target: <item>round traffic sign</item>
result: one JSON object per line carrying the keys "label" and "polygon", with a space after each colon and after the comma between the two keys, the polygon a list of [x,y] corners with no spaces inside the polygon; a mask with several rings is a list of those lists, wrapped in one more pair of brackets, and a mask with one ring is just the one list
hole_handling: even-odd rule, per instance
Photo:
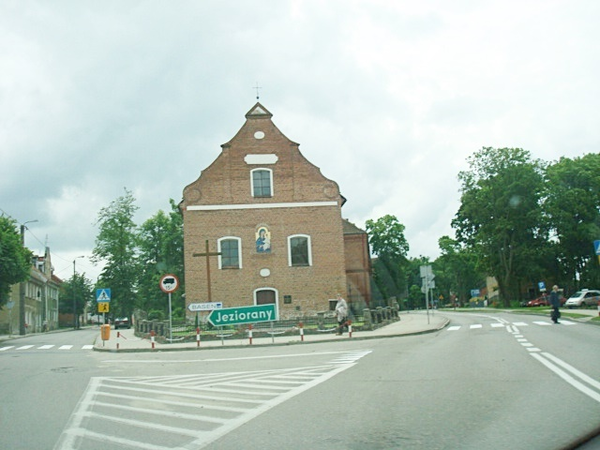
{"label": "round traffic sign", "polygon": [[176,291],[179,287],[179,281],[176,275],[168,274],[161,277],[159,285],[161,290],[166,293],[171,293]]}

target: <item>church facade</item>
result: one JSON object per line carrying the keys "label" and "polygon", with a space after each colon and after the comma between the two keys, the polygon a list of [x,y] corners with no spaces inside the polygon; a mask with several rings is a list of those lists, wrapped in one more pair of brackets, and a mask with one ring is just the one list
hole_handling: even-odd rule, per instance
{"label": "church facade", "polygon": [[345,201],[337,183],[323,176],[320,170],[301,154],[298,144],[288,139],[273,123],[271,114],[261,103],[256,103],[247,114],[245,124],[230,141],[222,145],[221,152],[214,162],[202,171],[199,178],[184,188],[181,209],[184,221],[184,248],[186,303],[223,302],[223,307],[246,306],[273,303],[277,305],[280,318],[295,317],[331,309],[331,301],[339,293],[351,301],[368,303],[370,299],[370,262],[366,233],[342,219],[341,208]]}

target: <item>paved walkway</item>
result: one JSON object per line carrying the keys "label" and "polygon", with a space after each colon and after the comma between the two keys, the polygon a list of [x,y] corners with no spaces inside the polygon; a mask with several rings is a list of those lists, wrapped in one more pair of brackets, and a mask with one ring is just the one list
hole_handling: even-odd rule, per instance
{"label": "paved walkway", "polygon": [[214,348],[236,348],[250,346],[281,345],[302,344],[331,341],[340,341],[346,339],[369,339],[429,333],[443,329],[449,323],[449,319],[439,312],[429,313],[413,311],[409,313],[401,313],[401,320],[373,331],[353,331],[351,338],[347,332],[340,337],[333,332],[318,334],[308,334],[302,339],[299,333],[293,336],[278,336],[253,338],[251,345],[249,338],[242,339],[208,340],[201,340],[199,347],[197,342],[154,343],[154,350],[151,340],[134,336],[134,329],[115,330],[111,328],[110,339],[105,341],[101,340],[100,333],[95,343],[95,350],[104,351],[134,352],[157,351],[192,350]]}

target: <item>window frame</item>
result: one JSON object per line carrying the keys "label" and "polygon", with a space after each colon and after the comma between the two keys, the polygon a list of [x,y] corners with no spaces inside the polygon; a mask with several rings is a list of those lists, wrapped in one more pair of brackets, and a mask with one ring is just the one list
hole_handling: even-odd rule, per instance
{"label": "window frame", "polygon": [[221,270],[238,269],[242,269],[242,241],[240,237],[234,236],[225,236],[217,239],[218,251],[220,253],[222,253],[222,241],[237,241],[238,259],[238,266],[223,266],[223,254],[218,255],[218,268]]}
{"label": "window frame", "polygon": [[[273,170],[268,168],[260,167],[262,168],[256,168],[251,170],[250,172],[251,196],[254,198],[271,198],[274,196],[273,175]],[[269,195],[255,195],[254,176],[254,172],[268,172],[269,176]]]}
{"label": "window frame", "polygon": [[[294,234],[287,237],[288,243],[288,263],[289,267],[310,267],[313,265],[312,256],[312,244],[310,235],[302,234]],[[292,245],[292,239],[297,238],[306,238],[308,264],[293,264]]]}

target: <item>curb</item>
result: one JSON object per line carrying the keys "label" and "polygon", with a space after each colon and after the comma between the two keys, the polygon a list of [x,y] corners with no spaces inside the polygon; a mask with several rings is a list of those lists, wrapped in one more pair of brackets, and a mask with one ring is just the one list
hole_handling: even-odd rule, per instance
{"label": "curb", "polygon": [[451,320],[446,318],[443,324],[436,328],[432,328],[409,333],[397,334],[385,334],[374,336],[355,336],[351,338],[343,337],[325,340],[303,341],[295,341],[275,343],[254,343],[251,345],[246,344],[242,345],[236,344],[217,346],[193,347],[194,346],[184,347],[176,347],[172,348],[166,347],[162,347],[158,349],[147,348],[119,349],[101,347],[95,344],[93,350],[98,352],[119,353],[150,353],[165,352],[209,350],[222,349],[238,349],[252,347],[265,347],[302,345],[313,344],[318,344],[328,342],[336,342],[352,340],[366,340],[390,338],[421,335],[438,332],[447,327]]}

